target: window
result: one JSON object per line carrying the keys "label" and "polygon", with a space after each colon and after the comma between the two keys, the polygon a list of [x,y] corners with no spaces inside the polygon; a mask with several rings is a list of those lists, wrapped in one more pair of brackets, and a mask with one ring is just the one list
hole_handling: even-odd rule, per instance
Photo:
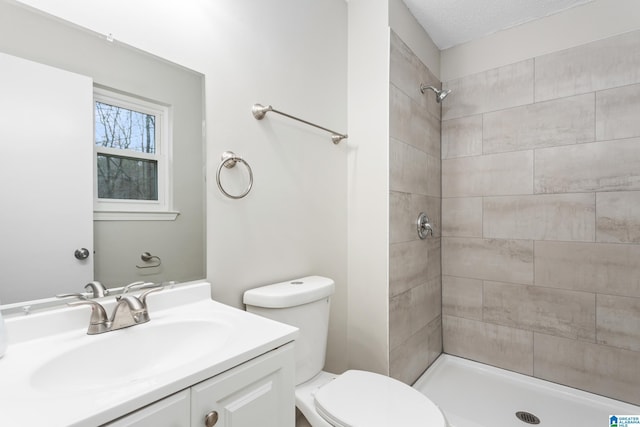
{"label": "window", "polygon": [[[95,219],[175,219],[175,212],[170,212],[171,205],[170,158],[169,109],[162,105],[98,88],[94,89],[94,140],[95,162],[94,205]],[[161,218],[163,212],[172,214],[173,218]]]}

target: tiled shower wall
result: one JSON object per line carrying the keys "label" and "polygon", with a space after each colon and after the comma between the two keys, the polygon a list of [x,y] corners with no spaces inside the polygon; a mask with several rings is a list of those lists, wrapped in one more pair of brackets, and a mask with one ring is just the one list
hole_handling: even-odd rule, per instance
{"label": "tiled shower wall", "polygon": [[442,140],[442,214],[443,332],[446,352],[640,405],[640,32],[633,32],[447,82],[445,86],[454,91],[443,103]]}
{"label": "tiled shower wall", "polygon": [[[389,143],[390,169],[390,229],[389,266],[390,272],[389,295],[389,320],[390,376],[409,384],[413,383],[442,351],[440,227],[441,193],[440,108],[433,93],[421,94],[419,88],[421,82],[439,87],[440,83],[427,68],[395,34],[391,32],[390,61],[390,139]],[[424,240],[419,240],[417,233],[416,223],[419,212],[426,212],[433,223],[434,235]]]}

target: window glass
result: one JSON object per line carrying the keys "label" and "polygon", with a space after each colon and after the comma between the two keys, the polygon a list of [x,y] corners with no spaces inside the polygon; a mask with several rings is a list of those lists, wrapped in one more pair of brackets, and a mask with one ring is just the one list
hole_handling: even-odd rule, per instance
{"label": "window glass", "polygon": [[119,149],[123,149],[146,153],[155,153],[156,149],[155,130],[156,117],[153,115],[128,109],[123,107],[111,105],[97,101],[95,103],[95,142],[97,146]]}
{"label": "window glass", "polygon": [[98,197],[102,199],[158,200],[158,195],[157,186],[158,180],[157,161],[129,158],[111,155],[98,154],[97,161]]}

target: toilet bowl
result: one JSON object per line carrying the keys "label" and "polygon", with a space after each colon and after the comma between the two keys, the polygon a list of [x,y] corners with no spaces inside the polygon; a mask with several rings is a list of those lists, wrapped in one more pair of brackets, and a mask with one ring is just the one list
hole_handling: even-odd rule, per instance
{"label": "toilet bowl", "polygon": [[310,380],[297,386],[295,393],[297,407],[313,427],[356,427],[360,426],[375,427],[391,426],[414,427],[444,427],[448,425],[443,414],[435,404],[416,390],[401,382],[382,375],[364,371],[350,370],[340,375],[331,374],[323,371]]}
{"label": "toilet bowl", "polygon": [[324,365],[328,327],[330,298],[335,286],[333,280],[318,276],[310,276],[302,278],[252,289],[244,293],[244,301],[247,311],[300,328],[300,332],[295,344],[296,372],[296,405],[313,427],[386,427],[391,426],[414,427],[444,427],[448,425],[444,415],[436,405],[420,392],[401,382],[386,376],[366,371],[350,370],[338,375],[322,371]]}

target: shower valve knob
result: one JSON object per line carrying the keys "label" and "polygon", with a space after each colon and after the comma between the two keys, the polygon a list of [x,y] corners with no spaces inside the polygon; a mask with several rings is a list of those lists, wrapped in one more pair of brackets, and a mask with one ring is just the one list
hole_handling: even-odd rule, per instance
{"label": "shower valve knob", "polygon": [[426,237],[430,235],[433,236],[433,229],[429,219],[425,212],[421,212],[418,217],[417,222],[417,229],[418,235],[420,239],[426,239]]}

